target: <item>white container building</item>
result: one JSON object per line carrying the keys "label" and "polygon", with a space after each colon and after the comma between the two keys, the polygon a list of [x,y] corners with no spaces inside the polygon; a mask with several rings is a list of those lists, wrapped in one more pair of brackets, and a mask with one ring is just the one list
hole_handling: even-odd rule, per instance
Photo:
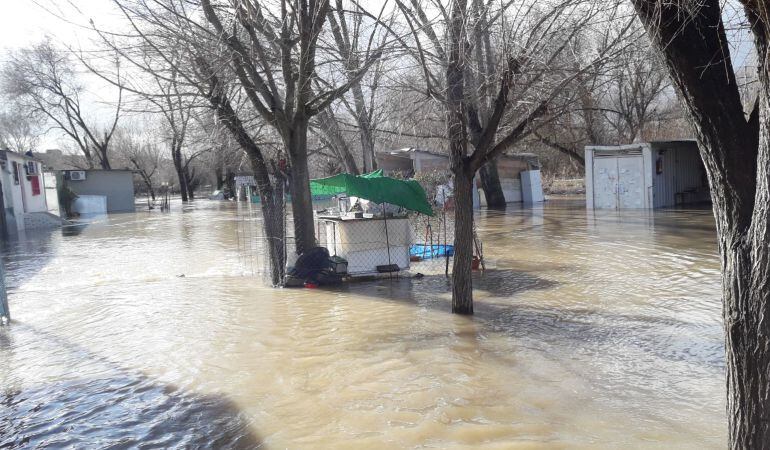
{"label": "white container building", "polygon": [[617,146],[589,146],[585,148],[585,163],[586,206],[590,209],[647,209],[669,207],[706,202],[710,200],[709,189],[704,167],[695,140],[678,140],[676,141],[658,141]]}

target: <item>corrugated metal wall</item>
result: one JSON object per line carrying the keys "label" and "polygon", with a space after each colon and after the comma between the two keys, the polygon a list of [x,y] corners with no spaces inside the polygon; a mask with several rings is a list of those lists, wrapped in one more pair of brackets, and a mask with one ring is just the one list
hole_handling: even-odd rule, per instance
{"label": "corrugated metal wall", "polygon": [[[704,189],[703,180],[703,166],[696,143],[675,145],[667,144],[660,144],[653,147],[652,161],[654,208],[676,206],[676,194],[692,190],[700,190]],[[662,159],[662,173],[658,174],[656,168],[658,159]],[[685,202],[694,200],[694,195],[684,198]]]}

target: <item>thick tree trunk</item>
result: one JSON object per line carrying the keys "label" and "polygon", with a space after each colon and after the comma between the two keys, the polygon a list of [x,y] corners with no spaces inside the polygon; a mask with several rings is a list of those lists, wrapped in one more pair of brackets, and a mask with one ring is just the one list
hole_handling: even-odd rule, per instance
{"label": "thick tree trunk", "polygon": [[106,145],[100,145],[96,150],[98,154],[100,165],[103,170],[111,170],[111,166],[108,157],[108,149]]}
{"label": "thick tree trunk", "polygon": [[301,254],[305,251],[315,246],[315,237],[312,204],[309,182],[309,173],[307,153],[307,138],[308,124],[307,120],[295,120],[294,126],[287,130],[284,140],[291,161],[291,175],[290,180],[293,221],[295,236],[295,246],[297,254]]}
{"label": "thick tree trunk", "polygon": [[468,134],[465,120],[466,114],[464,99],[464,68],[463,53],[461,49],[464,14],[466,7],[466,0],[454,0],[449,30],[450,40],[449,60],[446,68],[447,91],[446,99],[447,117],[447,131],[449,143],[450,166],[454,176],[455,216],[455,228],[452,282],[452,312],[459,314],[473,314],[472,279],[471,275],[472,251],[473,208],[471,191],[474,174],[469,168],[470,162],[467,157],[468,149]]}
{"label": "thick tree trunk", "polygon": [[188,201],[193,201],[195,197],[194,192],[196,186],[193,174],[190,173],[189,166],[185,165],[183,171],[185,179],[185,183],[187,192]]}
{"label": "thick tree trunk", "polygon": [[216,190],[222,190],[224,185],[223,170],[221,167],[216,167],[214,170],[215,177],[216,183]]}
{"label": "thick tree trunk", "polygon": [[177,148],[176,142],[172,142],[172,159],[175,170],[179,184],[179,188],[181,197],[183,202],[189,202],[188,193],[187,178],[184,169],[181,153],[181,149]]}
{"label": "thick tree trunk", "polygon": [[455,234],[454,241],[454,253],[452,273],[452,312],[459,314],[473,314],[472,275],[473,240],[473,205],[472,200],[473,174],[465,170],[454,173],[455,222],[454,229]]}
{"label": "thick tree trunk", "polygon": [[770,320],[770,236],[770,89],[768,85],[767,38],[767,17],[747,9],[761,64],[759,102],[747,120],[744,115],[738,86],[731,63],[725,30],[721,18],[721,3],[717,0],[705,0],[693,11],[676,2],[666,3],[650,0],[633,0],[638,13],[664,58],[675,86],[693,122],[711,189],[721,259],[727,378],[727,414],[729,425],[729,446],[735,449],[761,449],[770,446]]}
{"label": "thick tree trunk", "polygon": [[480,177],[486,200],[487,207],[496,208],[506,208],[506,202],[500,181],[497,164],[497,160],[494,159],[483,166],[479,171]]}

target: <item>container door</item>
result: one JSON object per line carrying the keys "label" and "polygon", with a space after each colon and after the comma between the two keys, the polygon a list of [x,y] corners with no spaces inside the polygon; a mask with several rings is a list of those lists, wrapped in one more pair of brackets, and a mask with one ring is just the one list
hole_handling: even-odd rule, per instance
{"label": "container door", "polygon": [[644,182],[643,157],[640,155],[624,156],[617,158],[618,166],[618,209],[645,208],[644,196],[645,192]]}
{"label": "container door", "polygon": [[617,157],[613,156],[594,157],[593,173],[594,187],[593,185],[594,207],[597,209],[618,209],[618,168]]}

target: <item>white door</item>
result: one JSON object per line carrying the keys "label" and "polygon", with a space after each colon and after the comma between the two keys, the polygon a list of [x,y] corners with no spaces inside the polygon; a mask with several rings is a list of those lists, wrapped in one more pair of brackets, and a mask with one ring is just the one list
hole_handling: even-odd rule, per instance
{"label": "white door", "polygon": [[613,155],[611,156],[600,156],[594,158],[593,178],[594,182],[593,190],[594,202],[594,208],[601,209],[645,208],[644,195],[644,183],[643,160],[642,155]]}
{"label": "white door", "polygon": [[645,208],[644,193],[643,158],[640,154],[633,156],[623,156],[617,158],[618,164],[618,207],[622,209],[627,208]]}
{"label": "white door", "polygon": [[617,194],[618,188],[618,171],[617,158],[613,156],[594,157],[593,176],[594,184],[593,188],[594,206],[597,209],[618,209],[618,198]]}

